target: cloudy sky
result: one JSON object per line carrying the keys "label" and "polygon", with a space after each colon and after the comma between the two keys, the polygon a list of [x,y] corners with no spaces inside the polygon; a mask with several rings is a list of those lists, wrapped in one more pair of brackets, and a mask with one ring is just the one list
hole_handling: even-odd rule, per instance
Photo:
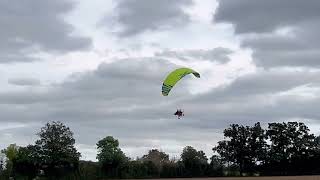
{"label": "cloudy sky", "polygon": [[[120,146],[127,156],[135,158],[144,154],[151,148],[157,148],[166,152],[172,157],[180,155],[183,147],[190,145],[210,156],[217,141],[223,139],[222,130],[232,123],[251,125],[258,121],[265,126],[268,122],[287,121],[295,120],[305,122],[315,134],[319,134],[320,124],[320,115],[318,109],[320,105],[320,48],[318,31],[320,27],[320,1],[279,0],[225,0],[221,1],[209,0],[119,0],[115,1],[95,0],[86,1],[74,0],[22,0],[18,1],[0,0],[0,143],[1,150],[13,142],[23,146],[32,143],[37,138],[36,134],[45,123],[51,121],[61,121],[71,128],[76,139],[76,145],[84,160],[96,160],[96,142],[106,136],[111,135],[120,140]],[[178,67],[191,67],[201,74],[200,80],[188,75],[173,90],[167,98],[161,95],[161,86],[166,74]],[[185,117],[179,120],[173,114],[178,107],[185,110]]]}

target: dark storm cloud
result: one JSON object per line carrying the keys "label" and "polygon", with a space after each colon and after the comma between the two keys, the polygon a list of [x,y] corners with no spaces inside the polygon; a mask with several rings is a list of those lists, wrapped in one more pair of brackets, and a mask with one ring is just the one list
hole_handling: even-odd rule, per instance
{"label": "dark storm cloud", "polygon": [[[173,1],[169,0],[160,0],[162,1],[154,0],[118,0],[114,11],[116,14],[113,20],[120,25],[122,29],[119,33],[120,36],[130,36],[145,32],[146,31],[165,30],[169,28],[173,28],[185,25],[191,20],[188,14],[184,12],[183,8],[190,6],[193,4],[192,0],[177,0]],[[110,23],[111,15],[106,15],[102,23],[109,27]]]}
{"label": "dark storm cloud", "polygon": [[[270,68],[279,66],[286,67],[314,67],[319,68],[320,64],[318,60],[320,47],[319,42],[318,30],[320,27],[320,14],[318,10],[320,7],[320,2],[315,0],[308,1],[290,0],[278,1],[274,0],[268,1],[256,0],[258,1],[243,0],[237,1],[225,0],[219,2],[219,6],[214,16],[214,21],[219,23],[222,22],[234,24],[235,33],[240,35],[255,34],[252,36],[244,36],[242,46],[253,49],[253,61],[259,66]],[[275,33],[278,31],[288,31],[284,33]]]}
{"label": "dark storm cloud", "polygon": [[0,63],[21,62],[30,62],[38,59],[31,56],[39,50],[50,53],[55,52],[67,52],[86,49],[91,45],[91,41],[88,37],[76,36],[70,35],[73,31],[73,26],[64,21],[63,17],[74,8],[74,2],[67,0],[59,0],[55,1],[45,0],[39,0],[29,1],[25,0],[19,1],[4,0],[0,2],[0,50]]}

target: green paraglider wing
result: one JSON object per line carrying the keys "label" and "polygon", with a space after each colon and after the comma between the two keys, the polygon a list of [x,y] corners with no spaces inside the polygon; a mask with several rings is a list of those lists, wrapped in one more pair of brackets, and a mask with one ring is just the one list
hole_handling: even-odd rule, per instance
{"label": "green paraglider wing", "polygon": [[162,93],[164,96],[168,96],[168,95],[171,90],[179,80],[183,78],[185,76],[189,74],[193,74],[195,77],[200,78],[200,74],[192,69],[188,68],[178,68],[170,73],[166,78],[163,83],[162,88]]}

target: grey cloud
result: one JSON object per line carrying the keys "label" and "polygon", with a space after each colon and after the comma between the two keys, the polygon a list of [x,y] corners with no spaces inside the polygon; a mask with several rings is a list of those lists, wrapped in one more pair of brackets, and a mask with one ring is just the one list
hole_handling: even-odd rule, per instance
{"label": "grey cloud", "polygon": [[261,33],[273,31],[275,29],[288,26],[294,26],[303,21],[317,20],[319,16],[320,1],[315,0],[311,0],[307,2],[302,1],[298,0],[281,0],[283,1],[273,0],[266,1],[264,0],[255,0],[257,1],[245,0],[236,1],[230,0],[220,0],[219,5],[217,11],[214,16],[214,21],[221,22],[230,22],[235,25],[236,33]]}
{"label": "grey cloud", "polygon": [[[214,21],[218,22],[224,22],[233,24],[235,29],[235,33],[240,35],[249,34],[254,36],[244,36],[243,39],[242,46],[253,49],[253,59],[257,66],[260,66],[270,68],[281,66],[282,67],[314,67],[319,68],[320,64],[318,60],[320,47],[318,42],[319,42],[318,30],[320,27],[319,15],[320,2],[315,0],[305,2],[297,0],[290,0],[278,1],[274,0],[268,1],[261,1],[263,0],[253,1],[246,0],[234,1],[227,0],[225,1],[219,1],[219,6],[214,16]],[[284,29],[288,28],[288,33],[280,35],[275,33],[278,30]]]}
{"label": "grey cloud", "polygon": [[[189,79],[184,79],[169,97],[162,97],[161,92],[161,86],[166,74],[177,67],[164,59],[154,58],[142,58],[140,59],[125,59],[109,63],[103,63],[96,70],[74,75],[61,84],[56,84],[44,91],[33,91],[9,92],[0,94],[1,122],[17,122],[21,123],[38,122],[37,127],[48,121],[57,120],[64,122],[74,131],[77,143],[85,145],[94,149],[97,141],[107,135],[112,135],[120,140],[123,148],[128,149],[146,149],[154,146],[155,142],[159,142],[160,147],[173,140],[179,142],[176,147],[194,144],[197,149],[205,144],[213,147],[222,134],[221,130],[225,128],[232,123],[238,123],[251,125],[257,121],[264,123],[278,120],[294,118],[304,118],[319,119],[317,110],[319,98],[306,98],[298,94],[294,95],[285,95],[279,96],[279,94],[303,85],[309,84],[319,88],[319,72],[312,72],[260,71],[256,73],[242,76],[227,86],[216,88],[209,92],[201,95],[192,95],[188,93],[186,83]],[[173,114],[178,107],[184,108],[186,116],[179,120]],[[26,130],[25,138],[31,132]],[[174,153],[177,151],[171,149],[170,152]],[[124,142],[133,142],[128,144]]]}
{"label": "grey cloud", "polygon": [[0,2],[0,40],[1,38],[0,47],[0,63],[21,62],[31,62],[29,61],[39,60],[30,56],[40,50],[51,53],[67,52],[86,49],[90,47],[92,41],[87,37],[71,35],[74,27],[70,24],[64,21],[62,17],[72,10],[74,7],[74,2],[67,0],[60,0],[54,1],[44,0],[46,1],[37,0],[30,2],[25,0],[21,1],[13,1],[5,0]]}
{"label": "grey cloud", "polygon": [[206,60],[214,62],[225,63],[229,62],[230,60],[229,55],[233,53],[233,51],[227,48],[220,47],[216,48],[207,50],[200,49],[196,50],[192,49],[193,50],[181,50],[183,51],[166,50],[155,54],[158,56],[163,57],[171,57],[177,58],[181,60],[190,61]]}
{"label": "grey cloud", "polygon": [[[191,20],[188,14],[184,12],[183,8],[190,6],[193,4],[192,0],[174,0],[176,1],[164,0],[160,1],[156,0],[121,0],[117,2],[116,7],[114,11],[116,15],[113,20],[123,28],[122,30],[118,32],[120,36],[130,36],[138,34],[146,31],[150,31],[161,30],[185,25]],[[108,17],[112,15],[107,15],[103,20],[103,24],[109,25],[111,17]]]}
{"label": "grey cloud", "polygon": [[271,94],[288,91],[297,87],[310,84],[319,85],[320,81],[319,80],[320,72],[306,72],[300,71],[294,72],[290,72],[278,70],[272,71],[259,71],[255,73],[248,74],[238,78],[230,84],[225,86],[221,86],[215,89],[210,92],[210,98],[206,95],[203,97],[200,96],[196,98],[199,100],[212,101],[224,101],[229,99],[242,98],[252,97],[256,95],[267,94]]}
{"label": "grey cloud", "polygon": [[36,86],[41,84],[41,83],[39,79],[31,78],[10,78],[12,79],[8,79],[8,83],[13,85],[22,86]]}
{"label": "grey cloud", "polygon": [[[163,103],[167,103],[180,97],[180,98],[188,94],[184,87],[184,83],[179,84],[181,88],[177,88],[173,91],[174,96],[170,99],[162,96],[161,91],[162,82],[166,75],[177,66],[169,63],[163,60],[152,59],[138,60],[129,59],[107,64],[101,64],[96,71],[85,73],[61,84],[56,85],[50,88],[46,91],[32,91],[8,92],[0,94],[0,104],[23,107],[15,110],[30,112],[31,117],[39,115],[37,118],[43,118],[43,120],[56,119],[63,121],[67,119],[70,121],[86,121],[90,118],[92,122],[99,122],[111,119],[125,120],[129,118],[133,120],[143,120],[158,117],[164,110],[155,110],[152,108],[163,108]],[[19,113],[9,116],[10,112],[7,116],[15,120],[14,116],[20,117]],[[35,112],[26,110],[30,108],[41,108]],[[150,115],[147,111],[155,111]]]}
{"label": "grey cloud", "polygon": [[[113,135],[121,140],[126,141],[133,139],[141,139],[142,143],[138,146],[151,147],[153,140],[169,140],[174,137],[186,141],[191,140],[195,141],[197,136],[191,133],[185,131],[188,127],[179,126],[180,122],[176,120],[173,114],[177,107],[176,101],[189,95],[186,84],[182,82],[179,84],[179,88],[174,89],[171,97],[163,97],[161,93],[162,82],[167,74],[177,66],[162,59],[152,58],[145,58],[140,60],[134,59],[127,59],[114,62],[101,64],[96,70],[76,75],[63,83],[54,85],[45,91],[31,91],[27,90],[18,92],[9,92],[0,94],[0,106],[2,110],[2,117],[0,121],[5,122],[9,121],[14,122],[25,123],[36,121],[38,126],[48,121],[57,120],[64,122],[74,131],[78,143],[94,147],[94,144],[101,138],[107,135]],[[127,149],[133,146],[127,145]],[[190,130],[195,130],[192,126]],[[184,82],[188,81],[187,77]]]}
{"label": "grey cloud", "polygon": [[[292,36],[269,35],[265,36],[261,35],[253,38],[246,38],[242,43],[242,47],[248,47],[253,49],[253,55],[255,62],[258,66],[268,67],[268,68],[280,66],[297,67],[315,67],[319,68],[320,64],[318,60],[320,47],[318,41],[320,40],[317,35],[317,32],[313,31],[320,28],[320,22],[312,26],[308,23],[294,29],[293,31],[294,35]],[[319,27],[312,27],[317,26]]]}
{"label": "grey cloud", "polygon": [[319,83],[319,72],[275,72],[261,72],[256,74],[246,75],[237,79],[231,84],[227,86],[217,88],[212,91],[193,98],[184,102],[185,109],[187,109],[189,114],[184,122],[188,122],[187,125],[192,126],[203,124],[203,128],[223,128],[232,123],[248,124],[252,124],[257,121],[264,123],[275,121],[284,121],[299,117],[301,121],[308,119],[320,120],[320,119],[316,112],[316,108],[319,100],[319,97],[308,98],[297,93],[293,94],[284,94],[288,92],[302,86],[308,85],[316,88],[320,88]]}
{"label": "grey cloud", "polygon": [[[4,64],[5,63],[11,63],[24,62],[22,63],[38,61],[41,59],[30,55],[18,52],[11,52],[7,51],[6,53],[1,53],[0,51],[0,63]],[[14,54],[15,53],[17,54]]]}

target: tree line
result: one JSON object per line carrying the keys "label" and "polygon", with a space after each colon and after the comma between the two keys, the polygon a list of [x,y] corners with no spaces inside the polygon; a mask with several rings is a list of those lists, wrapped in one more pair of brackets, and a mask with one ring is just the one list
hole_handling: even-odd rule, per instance
{"label": "tree line", "polygon": [[35,143],[24,147],[19,147],[12,144],[0,151],[7,157],[0,159],[0,179],[9,179],[9,177],[16,179],[63,179],[108,179],[112,178],[116,179],[123,178],[168,178],[193,177],[249,176],[290,175],[309,175],[320,174],[320,167],[317,162],[320,162],[320,137],[310,133],[309,129],[304,123],[296,122],[269,123],[266,129],[262,128],[259,122],[251,126],[247,126],[236,124],[232,124],[223,131],[224,135],[224,139],[220,141],[212,149],[213,154],[209,159],[202,150],[198,150],[191,146],[187,146],[183,148],[179,158],[175,159],[170,157],[164,152],[157,149],[151,149],[144,155],[135,159],[130,158],[126,156],[119,146],[119,140],[111,136],[107,136],[96,143],[97,151],[97,162],[87,161],[80,160],[81,155],[75,147],[75,142],[72,131],[62,123],[54,121],[45,125],[37,134],[39,138]]}

